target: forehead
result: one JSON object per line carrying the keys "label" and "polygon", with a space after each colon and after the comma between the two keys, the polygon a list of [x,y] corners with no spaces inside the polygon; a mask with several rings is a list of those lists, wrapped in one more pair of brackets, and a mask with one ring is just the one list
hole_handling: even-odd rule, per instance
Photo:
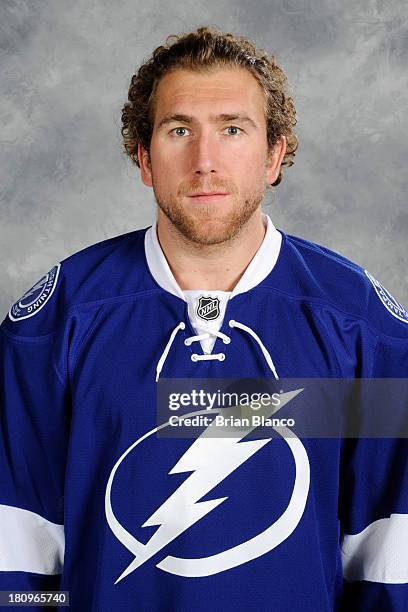
{"label": "forehead", "polygon": [[160,120],[161,115],[171,112],[185,112],[200,108],[200,106],[211,106],[212,110],[216,108],[227,110],[236,111],[238,103],[241,110],[251,111],[259,116],[263,115],[264,105],[264,96],[260,85],[253,75],[244,68],[223,68],[199,72],[182,69],[169,72],[159,82],[156,90],[155,99],[156,120]]}

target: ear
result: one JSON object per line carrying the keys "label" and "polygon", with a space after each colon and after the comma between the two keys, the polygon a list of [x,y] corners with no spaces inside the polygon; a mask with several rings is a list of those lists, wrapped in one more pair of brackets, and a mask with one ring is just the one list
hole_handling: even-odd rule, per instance
{"label": "ear", "polygon": [[266,172],[265,176],[266,184],[271,185],[275,182],[279,175],[280,170],[282,161],[286,152],[286,137],[282,134],[278,139],[273,148],[272,151],[269,152],[266,165]]}
{"label": "ear", "polygon": [[145,150],[141,143],[138,143],[138,158],[140,166],[142,183],[147,186],[152,186],[152,181],[151,162],[149,152]]}

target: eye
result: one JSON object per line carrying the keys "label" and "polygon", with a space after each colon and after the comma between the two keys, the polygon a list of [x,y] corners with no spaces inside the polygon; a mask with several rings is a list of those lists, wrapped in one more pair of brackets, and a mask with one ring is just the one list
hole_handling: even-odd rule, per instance
{"label": "eye", "polygon": [[[170,131],[170,133],[176,133],[178,131],[187,130],[187,128],[183,127],[177,127]],[[176,136],[178,135],[177,133]]]}
{"label": "eye", "polygon": [[[239,130],[237,131],[242,132],[241,128],[240,128],[236,126],[231,125],[224,129],[231,130]],[[238,134],[234,133],[236,134],[232,134],[233,136],[237,136]]]}

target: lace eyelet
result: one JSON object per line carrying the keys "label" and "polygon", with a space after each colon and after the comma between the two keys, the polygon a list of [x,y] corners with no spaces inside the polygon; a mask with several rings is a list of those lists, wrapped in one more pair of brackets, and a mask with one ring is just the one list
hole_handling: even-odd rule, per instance
{"label": "lace eyelet", "polygon": [[224,361],[225,359],[225,354],[221,353],[219,355],[219,361]]}
{"label": "lace eyelet", "polygon": [[197,362],[197,353],[196,355],[195,353],[191,355],[191,359],[193,362]]}
{"label": "lace eyelet", "polygon": [[223,341],[224,344],[229,344],[231,342],[231,338],[224,338]]}
{"label": "lace eyelet", "polygon": [[191,341],[188,340],[190,339],[186,339],[185,338],[184,343],[186,346],[190,346],[191,345]]}

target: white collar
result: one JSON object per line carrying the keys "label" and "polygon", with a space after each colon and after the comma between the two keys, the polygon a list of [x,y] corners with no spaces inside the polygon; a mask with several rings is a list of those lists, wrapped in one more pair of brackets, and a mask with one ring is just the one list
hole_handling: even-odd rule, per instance
{"label": "white collar", "polygon": [[[261,245],[246,269],[243,275],[231,293],[230,298],[247,291],[251,289],[263,281],[270,273],[274,267],[278,258],[281,246],[282,239],[282,235],[274,226],[269,216],[263,213],[262,218],[266,227],[266,232],[263,241]],[[170,293],[186,301],[185,295],[175,279],[160,245],[157,235],[157,221],[146,231],[145,238],[145,253],[147,262],[150,272],[157,283],[164,289]]]}

